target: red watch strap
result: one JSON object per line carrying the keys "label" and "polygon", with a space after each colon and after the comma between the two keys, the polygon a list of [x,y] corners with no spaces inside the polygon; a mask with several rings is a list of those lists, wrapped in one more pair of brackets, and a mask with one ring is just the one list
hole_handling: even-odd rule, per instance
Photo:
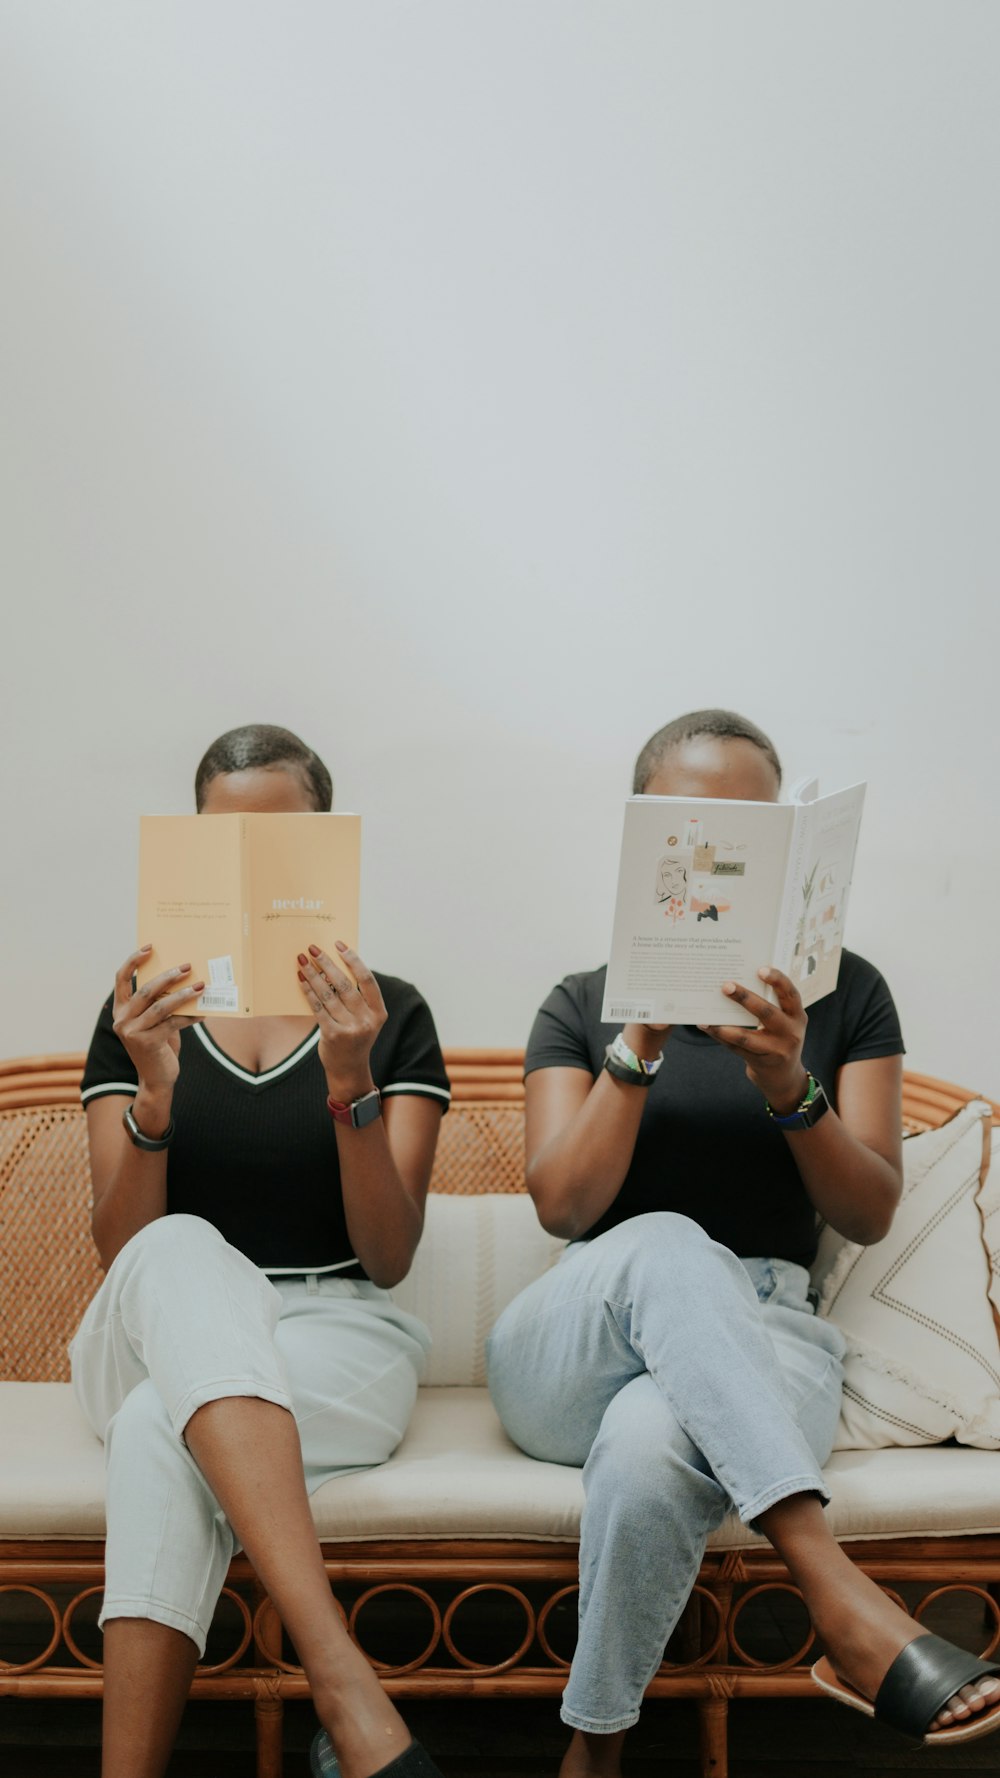
{"label": "red watch strap", "polygon": [[[373,1088],[353,1102],[336,1102],[328,1094],[327,1105],[334,1120],[347,1126],[357,1128],[377,1119],[381,1112],[381,1096],[377,1088]],[[366,1106],[373,1100],[375,1104],[368,1109],[368,1115],[359,1122],[355,1107]]]}

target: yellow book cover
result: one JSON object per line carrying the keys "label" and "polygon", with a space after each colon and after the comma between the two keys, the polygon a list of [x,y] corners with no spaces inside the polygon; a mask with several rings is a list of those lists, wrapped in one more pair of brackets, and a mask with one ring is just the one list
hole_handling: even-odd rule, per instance
{"label": "yellow book cover", "polygon": [[138,972],[139,985],[166,969],[190,961],[193,980],[205,980],[206,988],[195,1009],[215,1016],[269,1016],[302,1013],[308,1009],[297,978],[297,955],[314,942],[332,953],[336,938],[357,947],[360,879],[360,816],[344,813],[253,814],[142,816],[140,823],[138,942],[152,942],[152,954]]}

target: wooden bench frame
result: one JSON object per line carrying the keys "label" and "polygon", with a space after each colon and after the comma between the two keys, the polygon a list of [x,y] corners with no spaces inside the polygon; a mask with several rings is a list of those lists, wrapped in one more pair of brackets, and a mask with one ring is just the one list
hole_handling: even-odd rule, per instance
{"label": "wooden bench frame", "polygon": [[[375,1666],[393,1697],[557,1697],[564,1687],[568,1661],[550,1643],[547,1627],[554,1607],[576,1590],[577,1544],[498,1540],[398,1541],[324,1544],[323,1554],[332,1585],[356,1594],[348,1622],[362,1647],[358,1618],[368,1602],[398,1593],[421,1602],[431,1626],[425,1648],[401,1666]],[[683,1623],[646,1696],[694,1699],[699,1713],[702,1778],[727,1778],[727,1710],[731,1699],[790,1696],[818,1697],[807,1672],[812,1635],[783,1661],[763,1663],[741,1645],[739,1620],[748,1600],[771,1588],[796,1593],[779,1558],[765,1546],[741,1551],[708,1553]],[[0,1540],[0,1591],[28,1592],[48,1612],[52,1627],[48,1646],[32,1660],[17,1665],[0,1661],[0,1697],[100,1697],[101,1665],[81,1649],[74,1631],[75,1612],[103,1583],[103,1541],[51,1542]],[[215,1665],[198,1667],[191,1697],[253,1701],[256,1716],[257,1778],[282,1778],[282,1702],[310,1696],[302,1670],[284,1658],[277,1614],[242,1556],[231,1567],[225,1594],[237,1612],[237,1646]],[[916,1582],[925,1590],[915,1616],[945,1592],[971,1592],[981,1597],[995,1624],[989,1650],[1000,1644],[1000,1612],[993,1598],[1000,1582],[1000,1536],[970,1536],[852,1542],[848,1551],[861,1568],[889,1589]],[[463,1118],[487,1119],[495,1108],[522,1106],[521,1051],[460,1050],[447,1053],[456,1104],[444,1127],[453,1142]],[[78,1095],[82,1057],[67,1054],[0,1063],[0,1168],[5,1114],[35,1107],[73,1108],[82,1119]],[[502,1659],[489,1665],[462,1651],[457,1615],[466,1602],[494,1591],[513,1603],[525,1621],[519,1643]],[[935,1128],[976,1094],[911,1072],[904,1077],[904,1117],[909,1129]],[[452,1189],[438,1164],[432,1189]],[[457,1189],[495,1189],[496,1180],[486,1179]],[[0,1170],[0,1212],[7,1178]]]}

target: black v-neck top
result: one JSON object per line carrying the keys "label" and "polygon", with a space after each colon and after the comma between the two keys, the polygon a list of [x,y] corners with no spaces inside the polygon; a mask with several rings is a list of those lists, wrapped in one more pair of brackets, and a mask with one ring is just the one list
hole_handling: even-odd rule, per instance
{"label": "black v-neck top", "polygon": [[[255,1076],[230,1058],[200,1025],[181,1032],[180,1071],[171,1109],[176,1131],[167,1154],[167,1213],[190,1213],[212,1222],[234,1246],[267,1272],[336,1271],[347,1278],[366,1276],[350,1249],[342,1200],[335,1128],[327,1106],[327,1081],[318,1057],[318,1028],[278,1065]],[[371,1051],[371,1074],[382,1095],[407,1094],[428,1097],[446,1108],[450,1100],[449,1084],[430,1009],[417,990],[397,977],[377,976],[389,1016]],[[89,1050],[81,1088],[84,1104],[103,1094],[134,1098],[138,1081],[136,1070],[112,1027],[111,999],[103,1006]]]}
{"label": "black v-neck top", "polygon": [[[675,1026],[665,1046],[663,1062],[650,1087],[629,1089],[647,1093],[631,1164],[615,1201],[583,1237],[588,1239],[633,1216],[654,1210],[674,1210],[698,1222],[713,1238],[742,1257],[780,1257],[809,1266],[816,1252],[816,1217],[795,1163],[794,1145],[768,1117],[761,1094],[746,1077],[744,1060],[695,1027]],[[849,1062],[904,1053],[898,1017],[886,980],[866,959],[844,950],[836,990],[810,1006],[803,1055],[804,1066],[822,1083],[835,1109],[838,1069]],[[603,1066],[605,1049],[621,1026],[600,1022],[606,968],[567,977],[547,998],[536,1017],[525,1057],[525,1072],[550,1067],[578,1067],[596,1079]]]}

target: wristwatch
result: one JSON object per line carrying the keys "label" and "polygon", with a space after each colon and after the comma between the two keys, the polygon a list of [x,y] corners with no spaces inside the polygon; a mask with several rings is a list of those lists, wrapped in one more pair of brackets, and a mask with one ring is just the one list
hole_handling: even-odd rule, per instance
{"label": "wristwatch", "polygon": [[174,1134],[175,1126],[172,1118],[169,1122],[167,1128],[161,1137],[153,1138],[146,1135],[139,1129],[134,1117],[131,1104],[123,1110],[122,1121],[128,1135],[133,1144],[142,1151],[155,1152],[166,1150]]}
{"label": "wristwatch", "polygon": [[765,1102],[767,1111],[774,1124],[785,1130],[791,1131],[811,1128],[830,1109],[829,1102],[821,1084],[810,1073],[806,1094],[792,1113],[785,1115],[776,1114],[770,1105]]}
{"label": "wristwatch", "polygon": [[605,1049],[604,1067],[614,1078],[629,1084],[648,1088],[662,1064],[662,1055],[651,1061],[638,1057],[625,1042],[623,1034],[619,1033]]}
{"label": "wristwatch", "polygon": [[327,1104],[330,1112],[336,1122],[358,1129],[366,1127],[378,1119],[382,1114],[381,1097],[378,1089],[375,1088],[352,1102],[337,1102],[328,1096]]}

